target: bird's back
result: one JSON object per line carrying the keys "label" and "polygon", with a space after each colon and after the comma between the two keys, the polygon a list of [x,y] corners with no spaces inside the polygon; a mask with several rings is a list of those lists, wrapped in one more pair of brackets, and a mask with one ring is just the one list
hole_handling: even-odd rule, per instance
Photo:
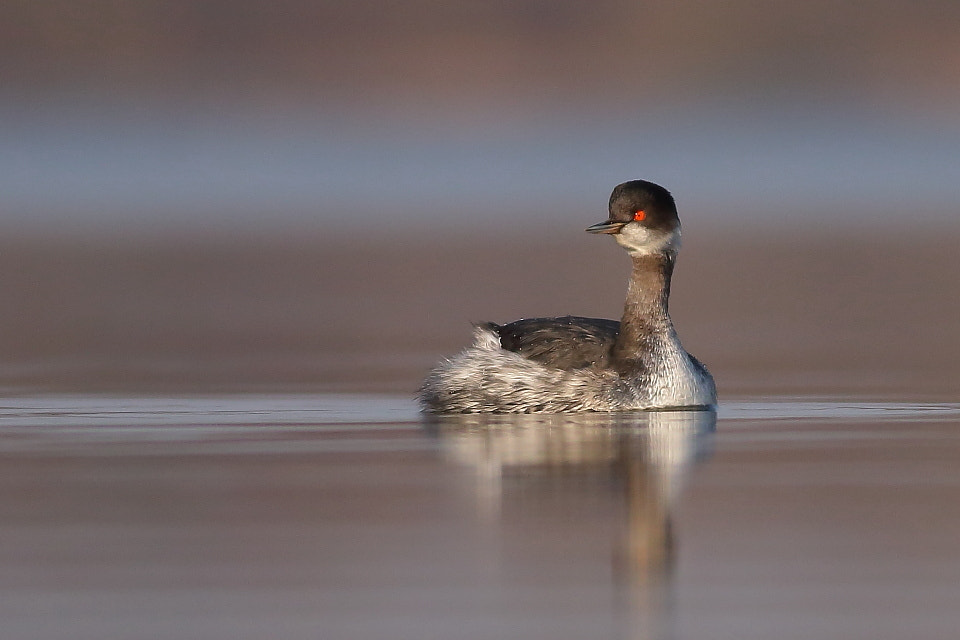
{"label": "bird's back", "polygon": [[487,323],[480,326],[499,335],[501,347],[543,365],[563,370],[574,370],[594,365],[605,367],[609,364],[612,348],[620,331],[620,322],[614,320],[568,316],[554,318],[541,318],[523,319],[503,325]]}

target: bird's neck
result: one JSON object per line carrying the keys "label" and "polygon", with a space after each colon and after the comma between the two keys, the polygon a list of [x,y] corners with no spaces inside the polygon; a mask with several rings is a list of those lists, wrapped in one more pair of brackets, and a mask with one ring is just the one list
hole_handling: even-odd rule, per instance
{"label": "bird's neck", "polygon": [[670,284],[676,257],[675,252],[659,252],[651,254],[632,254],[633,265],[619,335],[613,349],[612,358],[619,368],[632,369],[646,352],[650,351],[651,342],[673,333],[673,327],[668,311]]}

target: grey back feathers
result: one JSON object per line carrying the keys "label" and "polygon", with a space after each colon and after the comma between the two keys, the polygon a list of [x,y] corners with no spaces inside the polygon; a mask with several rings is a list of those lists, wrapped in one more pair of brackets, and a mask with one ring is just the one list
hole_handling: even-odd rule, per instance
{"label": "grey back feathers", "polygon": [[609,366],[612,348],[619,334],[620,325],[619,321],[571,316],[565,317],[524,319],[503,325],[488,323],[484,326],[499,335],[501,347],[544,365],[564,370],[578,369],[592,365]]}

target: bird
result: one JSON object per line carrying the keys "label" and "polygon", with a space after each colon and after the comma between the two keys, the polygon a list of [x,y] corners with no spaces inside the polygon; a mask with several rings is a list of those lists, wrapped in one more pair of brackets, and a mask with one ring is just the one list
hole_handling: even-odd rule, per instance
{"label": "bird", "polygon": [[441,362],[429,373],[416,394],[419,405],[425,413],[566,413],[592,411],[608,412],[637,410],[714,409],[717,401],[715,381],[705,366],[682,347],[668,310],[671,280],[680,246],[681,225],[674,198],[666,188],[645,180],[631,180],[615,186],[609,200],[607,220],[588,227],[585,232],[611,236],[627,252],[633,262],[621,321],[573,316],[522,319],[503,325],[490,322],[475,324],[473,344],[454,356]]}

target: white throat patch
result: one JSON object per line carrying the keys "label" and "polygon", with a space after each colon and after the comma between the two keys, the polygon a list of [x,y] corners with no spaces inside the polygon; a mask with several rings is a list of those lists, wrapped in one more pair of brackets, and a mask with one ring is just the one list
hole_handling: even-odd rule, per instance
{"label": "white throat patch", "polygon": [[680,247],[680,226],[671,232],[661,231],[648,228],[638,223],[631,222],[624,226],[621,231],[613,236],[618,243],[632,254],[643,254],[641,255],[660,253],[666,251],[678,251]]}

